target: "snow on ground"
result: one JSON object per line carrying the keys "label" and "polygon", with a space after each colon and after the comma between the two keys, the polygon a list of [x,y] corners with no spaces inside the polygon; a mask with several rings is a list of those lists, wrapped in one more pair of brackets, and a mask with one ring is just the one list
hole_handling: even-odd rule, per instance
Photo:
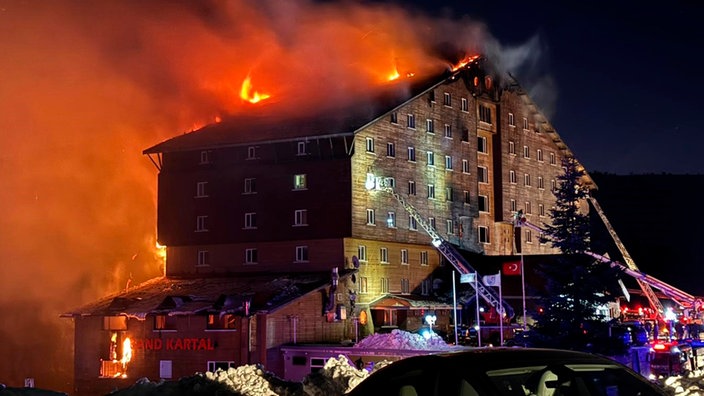
{"label": "snow on ground", "polygon": [[[321,371],[310,374],[300,382],[286,381],[265,370],[262,365],[247,365],[214,372],[198,373],[193,376],[174,381],[152,382],[145,378],[139,380],[131,387],[110,393],[110,396],[165,396],[196,395],[243,396],[340,396],[348,392],[372,373],[365,369],[358,369],[350,364],[348,359],[342,355],[337,358],[330,358]],[[388,334],[374,334],[358,342],[355,347],[413,350],[452,350],[460,348],[445,343],[440,336],[434,335],[427,339],[420,335],[399,330],[395,330]],[[669,395],[704,395],[704,372],[697,372],[685,377],[679,376],[659,379],[660,384],[664,386]],[[375,363],[373,371],[392,363],[387,361]]]}

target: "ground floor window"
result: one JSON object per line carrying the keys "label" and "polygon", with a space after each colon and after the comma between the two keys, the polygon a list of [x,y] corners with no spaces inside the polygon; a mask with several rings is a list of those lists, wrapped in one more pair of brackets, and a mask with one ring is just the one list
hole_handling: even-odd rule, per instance
{"label": "ground floor window", "polygon": [[208,361],[207,364],[207,371],[211,372],[215,372],[219,369],[225,370],[225,371],[229,368],[235,368],[236,366],[235,362],[233,361]]}

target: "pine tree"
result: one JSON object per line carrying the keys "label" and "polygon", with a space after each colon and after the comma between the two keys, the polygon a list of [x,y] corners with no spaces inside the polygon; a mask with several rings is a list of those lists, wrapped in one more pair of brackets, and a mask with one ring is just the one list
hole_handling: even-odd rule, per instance
{"label": "pine tree", "polygon": [[557,260],[557,264],[541,265],[538,270],[544,278],[546,293],[541,302],[543,313],[536,316],[536,322],[534,326],[535,342],[540,345],[572,349],[585,349],[594,333],[602,332],[606,325],[605,319],[597,314],[597,308],[613,300],[612,288],[618,275],[613,269],[581,253],[589,250],[590,238],[589,215],[581,209],[589,195],[589,189],[581,182],[586,174],[577,161],[571,157],[566,157],[562,163],[564,173],[558,177],[558,185],[555,191],[556,206],[548,212],[553,223],[544,226],[546,240],[554,247],[558,248],[562,254]]}

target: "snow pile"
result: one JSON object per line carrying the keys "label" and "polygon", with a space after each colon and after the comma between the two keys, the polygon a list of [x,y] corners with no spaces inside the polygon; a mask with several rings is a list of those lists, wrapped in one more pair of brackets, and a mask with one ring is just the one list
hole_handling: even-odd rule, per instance
{"label": "snow pile", "polygon": [[354,346],[358,348],[377,349],[425,350],[447,350],[460,349],[463,347],[448,345],[440,336],[435,333],[429,333],[428,338],[420,334],[412,333],[396,329],[389,333],[385,334],[375,333],[363,339]]}

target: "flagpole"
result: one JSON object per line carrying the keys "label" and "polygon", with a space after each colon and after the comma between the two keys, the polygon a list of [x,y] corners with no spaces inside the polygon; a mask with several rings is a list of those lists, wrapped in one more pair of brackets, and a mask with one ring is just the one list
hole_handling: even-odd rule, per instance
{"label": "flagpole", "polygon": [[523,313],[523,324],[524,330],[527,330],[527,316],[526,303],[525,280],[524,261],[524,257],[522,251],[521,250],[521,271],[522,287],[522,291]]}
{"label": "flagpole", "polygon": [[499,291],[499,304],[500,336],[500,346],[504,345],[503,338],[504,338],[503,331],[503,316],[504,310],[502,294],[501,277],[501,272],[500,270],[498,274],[499,284],[498,283]]}
{"label": "flagpole", "polygon": [[480,323],[479,300],[479,288],[478,284],[479,280],[479,276],[478,272],[475,272],[475,285],[476,319],[476,329],[477,333],[478,347],[481,347],[481,327]]}
{"label": "flagpole", "polygon": [[457,311],[456,286],[455,285],[455,271],[452,271],[452,275],[453,297],[453,305],[454,323],[454,327],[455,345],[458,345],[458,332]]}

